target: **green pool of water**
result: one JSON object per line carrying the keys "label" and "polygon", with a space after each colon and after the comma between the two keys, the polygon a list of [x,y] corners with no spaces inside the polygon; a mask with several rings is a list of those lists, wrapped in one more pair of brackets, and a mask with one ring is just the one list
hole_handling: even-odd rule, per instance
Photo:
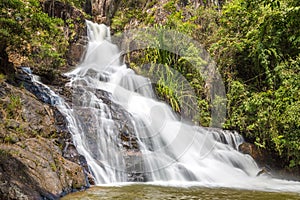
{"label": "green pool of water", "polygon": [[148,185],[128,185],[126,186],[122,186],[106,187],[96,186],[92,187],[85,191],[73,193],[66,196],[61,199],[64,200],[86,200],[107,199],[120,200],[143,199],[160,200],[165,199],[169,200],[171,199],[188,200],[192,199],[193,200],[199,199],[206,200],[216,200],[220,199],[233,200],[239,199],[252,200],[264,200],[268,199],[277,200],[296,200],[300,200],[300,193],[267,192],[260,191],[246,190],[242,190],[223,188],[214,188],[192,187],[187,188],[177,187],[171,187]]}

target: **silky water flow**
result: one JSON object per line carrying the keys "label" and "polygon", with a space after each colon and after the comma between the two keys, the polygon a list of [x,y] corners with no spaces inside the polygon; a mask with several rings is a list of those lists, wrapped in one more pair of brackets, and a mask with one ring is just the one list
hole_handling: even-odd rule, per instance
{"label": "silky water flow", "polygon": [[[117,46],[111,43],[109,28],[102,24],[97,24],[87,21],[88,41],[86,52],[82,63],[74,70],[66,74],[71,80],[67,85],[73,91],[72,103],[67,103],[62,99],[57,103],[57,107],[67,118],[69,130],[72,134],[74,144],[80,154],[86,158],[90,170],[95,179],[96,184],[114,185],[133,181],[164,185],[183,186],[224,187],[249,189],[300,192],[299,182],[274,179],[267,176],[256,176],[260,169],[249,155],[240,154],[237,150],[238,145],[243,142],[243,138],[237,133],[218,129],[209,129],[182,122],[172,111],[170,107],[156,98],[149,79],[136,74],[120,61],[120,52]],[[128,137],[122,138],[119,134],[124,134]],[[124,116],[118,120],[117,115]],[[129,125],[132,127],[123,131]]]}

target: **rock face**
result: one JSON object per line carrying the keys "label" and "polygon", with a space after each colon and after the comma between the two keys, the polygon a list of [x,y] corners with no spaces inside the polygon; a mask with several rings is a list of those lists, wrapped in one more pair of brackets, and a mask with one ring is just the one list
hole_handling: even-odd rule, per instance
{"label": "rock face", "polygon": [[257,163],[259,167],[263,168],[267,166],[273,169],[283,168],[280,166],[278,166],[278,162],[276,162],[276,158],[271,153],[266,151],[265,149],[259,148],[254,144],[246,142],[243,143],[238,146],[238,150],[242,153],[250,155],[256,162]]}
{"label": "rock face", "polygon": [[68,193],[74,190],[79,189],[85,186],[85,176],[82,172],[82,167],[62,157],[62,153],[58,147],[50,141],[42,138],[31,138],[13,145],[2,145],[0,157],[1,163],[1,183],[0,192],[2,196],[8,199],[19,199],[24,196],[28,199],[37,199],[43,197],[47,199],[54,199],[59,197],[63,193]]}
{"label": "rock face", "polygon": [[249,143],[245,142],[241,144],[240,144],[238,148],[238,150],[242,153],[250,155],[259,165],[263,165],[263,162],[265,159],[262,151],[255,146],[256,145]]}
{"label": "rock face", "polygon": [[0,195],[1,199],[57,199],[59,196],[72,191],[81,189],[88,186],[85,176],[84,168],[80,164],[81,160],[77,152],[66,146],[72,146],[71,135],[66,131],[64,119],[61,115],[55,108],[41,102],[34,96],[23,88],[18,87],[2,82],[0,85],[0,180]]}

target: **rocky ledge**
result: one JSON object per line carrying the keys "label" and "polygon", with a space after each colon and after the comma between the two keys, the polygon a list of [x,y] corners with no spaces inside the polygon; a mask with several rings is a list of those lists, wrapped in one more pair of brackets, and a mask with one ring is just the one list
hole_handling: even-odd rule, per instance
{"label": "rocky ledge", "polygon": [[1,199],[57,199],[61,196],[67,193],[85,188],[89,186],[86,176],[86,170],[84,167],[84,159],[77,152],[72,143],[70,134],[66,129],[66,123],[63,117],[56,108],[41,102],[32,94],[20,86],[15,86],[2,81],[0,84],[0,195]]}

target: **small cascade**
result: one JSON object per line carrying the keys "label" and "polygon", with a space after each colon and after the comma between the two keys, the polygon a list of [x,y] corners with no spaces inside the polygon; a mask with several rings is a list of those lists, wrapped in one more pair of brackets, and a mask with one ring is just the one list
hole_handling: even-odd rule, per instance
{"label": "small cascade", "polygon": [[224,130],[220,129],[211,129],[213,128],[209,129],[213,135],[214,139],[219,142],[229,145],[236,150],[238,150],[239,145],[243,143],[244,142],[244,138],[239,134],[235,131]]}

